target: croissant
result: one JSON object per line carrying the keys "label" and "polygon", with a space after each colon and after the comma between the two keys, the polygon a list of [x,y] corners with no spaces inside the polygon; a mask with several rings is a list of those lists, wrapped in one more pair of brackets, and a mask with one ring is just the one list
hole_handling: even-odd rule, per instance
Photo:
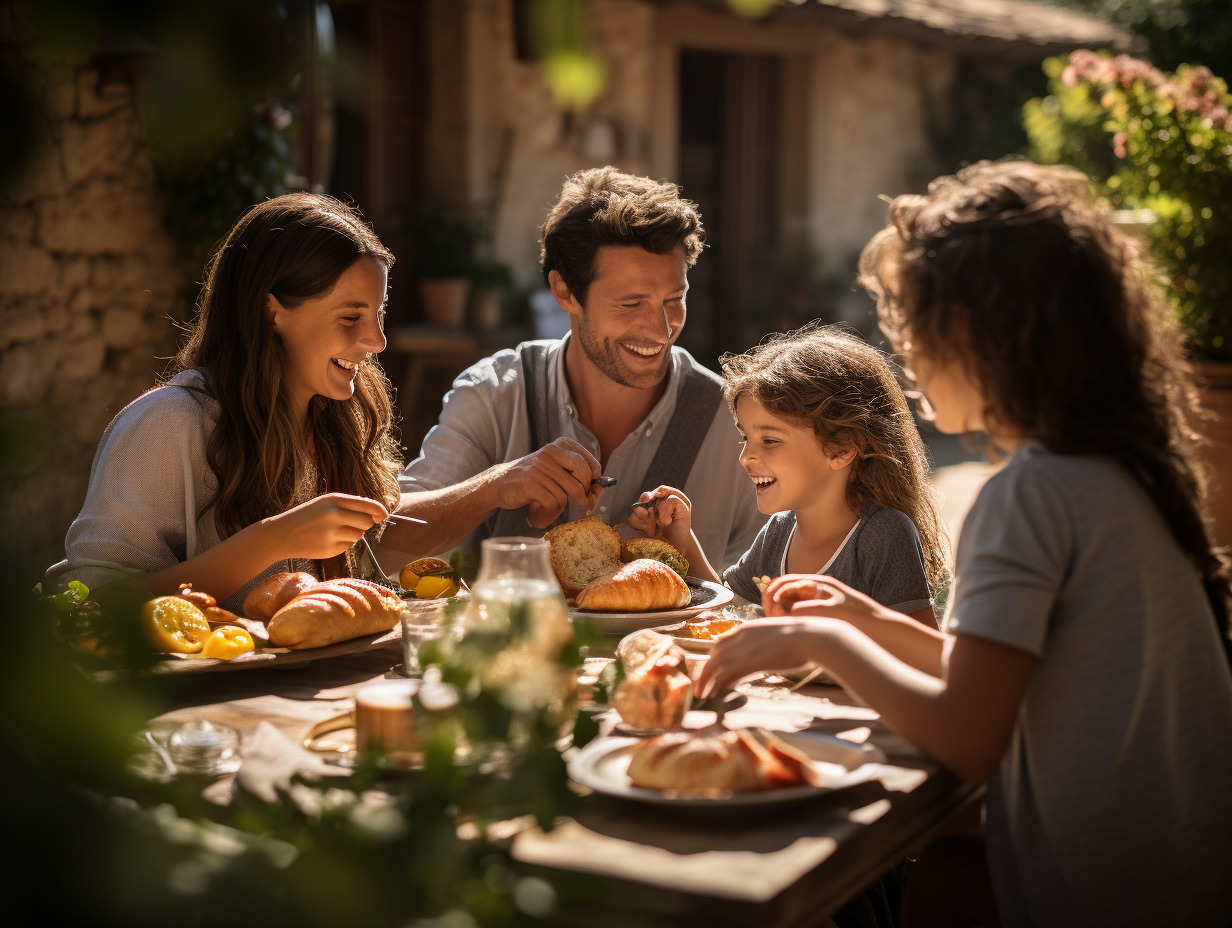
{"label": "croissant", "polygon": [[338,579],[318,583],[283,606],[268,622],[269,642],[276,646],[294,649],[315,648],[361,636],[389,630],[398,622],[403,602],[394,594],[378,584],[358,579]]}
{"label": "croissant", "polygon": [[318,583],[316,578],[305,572],[278,572],[271,575],[251,590],[245,598],[242,606],[244,614],[253,619],[267,620],[293,599]]}
{"label": "croissant", "polygon": [[576,604],[579,609],[630,612],[668,609],[686,606],[690,603],[690,591],[685,581],[673,570],[661,561],[640,557],[591,581],[577,594]]}
{"label": "croissant", "polygon": [[767,731],[748,729],[730,730],[717,725],[704,730],[670,732],[643,742],[631,759],[628,774],[633,785],[638,787],[703,795],[776,788],[799,785],[820,785],[820,779],[807,756]]}

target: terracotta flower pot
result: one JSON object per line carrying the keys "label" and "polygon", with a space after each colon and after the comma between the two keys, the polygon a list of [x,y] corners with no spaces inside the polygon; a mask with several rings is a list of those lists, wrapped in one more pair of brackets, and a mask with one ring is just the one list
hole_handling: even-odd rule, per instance
{"label": "terracotta flower pot", "polygon": [[425,321],[430,324],[450,328],[462,328],[465,321],[470,285],[469,279],[465,277],[437,278],[423,278],[418,281],[420,301]]}
{"label": "terracotta flower pot", "polygon": [[1218,544],[1232,545],[1232,363],[1205,362],[1196,365],[1202,405],[1215,417],[1201,426],[1208,443],[1203,450],[1203,457],[1213,481],[1210,509],[1214,522],[1215,539]]}

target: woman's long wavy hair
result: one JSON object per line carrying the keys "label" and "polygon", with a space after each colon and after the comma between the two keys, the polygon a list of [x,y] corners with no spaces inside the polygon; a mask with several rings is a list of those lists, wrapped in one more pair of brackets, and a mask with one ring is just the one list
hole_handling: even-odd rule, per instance
{"label": "woman's long wavy hair", "polygon": [[935,179],[926,195],[902,195],[891,202],[887,227],[875,236],[860,256],[861,282],[876,297],[881,325],[896,350],[938,364],[958,363],[983,392],[987,424],[1029,437],[1056,453],[1106,456],[1119,462],[1141,482],[1164,516],[1175,539],[1199,570],[1226,647],[1230,586],[1226,559],[1214,549],[1202,506],[1207,482],[1195,455],[1198,439],[1193,427],[1198,410],[1191,369],[1183,354],[1182,341],[1159,289],[1150,279],[1137,243],[1112,225],[1093,200],[1087,176],[1072,168],[1006,161],[977,163],[952,176]]}
{"label": "woman's long wavy hair", "polygon": [[361,259],[372,259],[390,268],[395,258],[354,210],[332,197],[298,191],[262,202],[244,213],[211,255],[187,342],[175,358],[174,371],[196,368],[205,378],[207,391],[222,407],[207,449],[208,463],[217,480],[217,493],[201,510],[214,506],[216,524],[222,537],[316,495],[318,474],[327,478],[330,489],[381,500],[392,508],[399,498],[396,476],[400,455],[393,433],[389,382],[371,355],[360,366],[352,398],[342,401],[313,396],[303,428],[292,414],[285,387],[287,355],[265,306],[270,293],[289,311],[331,290],[345,271]]}
{"label": "woman's long wavy hair", "polygon": [[749,395],[772,414],[798,426],[812,429],[823,449],[831,455],[852,449],[856,452],[847,486],[847,501],[857,511],[865,501],[902,511],[914,521],[921,539],[928,581],[935,592],[949,581],[949,543],[939,513],[938,498],[930,480],[927,453],[890,360],[860,337],[833,326],[810,325],[793,332],[776,335],[742,355],[725,355],[721,360],[728,403],[734,417],[739,397]]}

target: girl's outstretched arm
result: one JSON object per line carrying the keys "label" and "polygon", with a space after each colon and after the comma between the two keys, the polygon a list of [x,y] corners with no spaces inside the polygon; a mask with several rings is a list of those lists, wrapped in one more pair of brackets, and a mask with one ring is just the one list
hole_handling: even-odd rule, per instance
{"label": "girl's outstretched arm", "polygon": [[663,485],[653,491],[641,493],[640,502],[653,502],[654,506],[634,507],[627,522],[631,527],[649,537],[662,539],[679,550],[688,561],[690,575],[722,584],[722,579],[709,563],[691,528],[691,502],[683,492],[672,487]]}
{"label": "girl's outstretched arm", "polygon": [[[749,623],[716,643],[698,681],[701,696],[727,690],[743,677],[756,671],[794,669],[802,664],[820,664],[843,683],[844,687],[877,711],[888,726],[965,779],[980,783],[995,769],[1008,744],[1035,657],[1029,653],[970,635],[943,636],[938,674],[929,673],[901,660],[850,621],[832,617],[780,617]],[[928,635],[931,631],[904,617],[912,629]]]}
{"label": "girl's outstretched arm", "polygon": [[935,628],[931,619],[926,625],[916,617],[894,611],[838,581],[823,575],[787,574],[775,579],[763,593],[763,607],[767,616],[826,616],[843,619],[861,631],[899,660],[934,676],[940,675],[942,650],[946,637]]}
{"label": "girl's outstretched arm", "polygon": [[341,493],[323,495],[280,514],[250,525],[193,558],[164,569],[140,575],[137,580],[153,595],[174,594],[183,582],[222,600],[276,562],[289,558],[314,560],[332,557],[348,549],[365,531],[386,518],[385,506],[375,500]]}

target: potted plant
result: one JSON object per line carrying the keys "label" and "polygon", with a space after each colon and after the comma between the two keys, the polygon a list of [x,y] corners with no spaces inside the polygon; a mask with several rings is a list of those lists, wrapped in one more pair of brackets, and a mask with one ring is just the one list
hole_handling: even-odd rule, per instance
{"label": "potted plant", "polygon": [[480,259],[474,262],[470,270],[471,298],[470,309],[472,326],[479,331],[490,331],[500,326],[504,304],[515,293],[515,284],[512,272],[508,265],[500,261]]}
{"label": "potted plant", "polygon": [[1044,62],[1051,95],[1027,103],[1023,117],[1035,160],[1070,163],[1086,171],[1113,207],[1155,217],[1142,231],[1153,259],[1166,276],[1166,290],[1200,376],[1204,404],[1214,415],[1208,427],[1208,457],[1217,486],[1212,504],[1218,540],[1232,543],[1232,477],[1227,462],[1232,459],[1232,264],[1228,257],[1232,252],[1232,98],[1225,81],[1201,66],[1180,66],[1175,73],[1163,72],[1142,59],[1083,50]]}
{"label": "potted plant", "polygon": [[467,212],[436,201],[425,201],[411,205],[405,210],[406,234],[422,312],[427,323],[453,328],[462,328],[465,319],[475,255],[481,236],[478,222]]}

